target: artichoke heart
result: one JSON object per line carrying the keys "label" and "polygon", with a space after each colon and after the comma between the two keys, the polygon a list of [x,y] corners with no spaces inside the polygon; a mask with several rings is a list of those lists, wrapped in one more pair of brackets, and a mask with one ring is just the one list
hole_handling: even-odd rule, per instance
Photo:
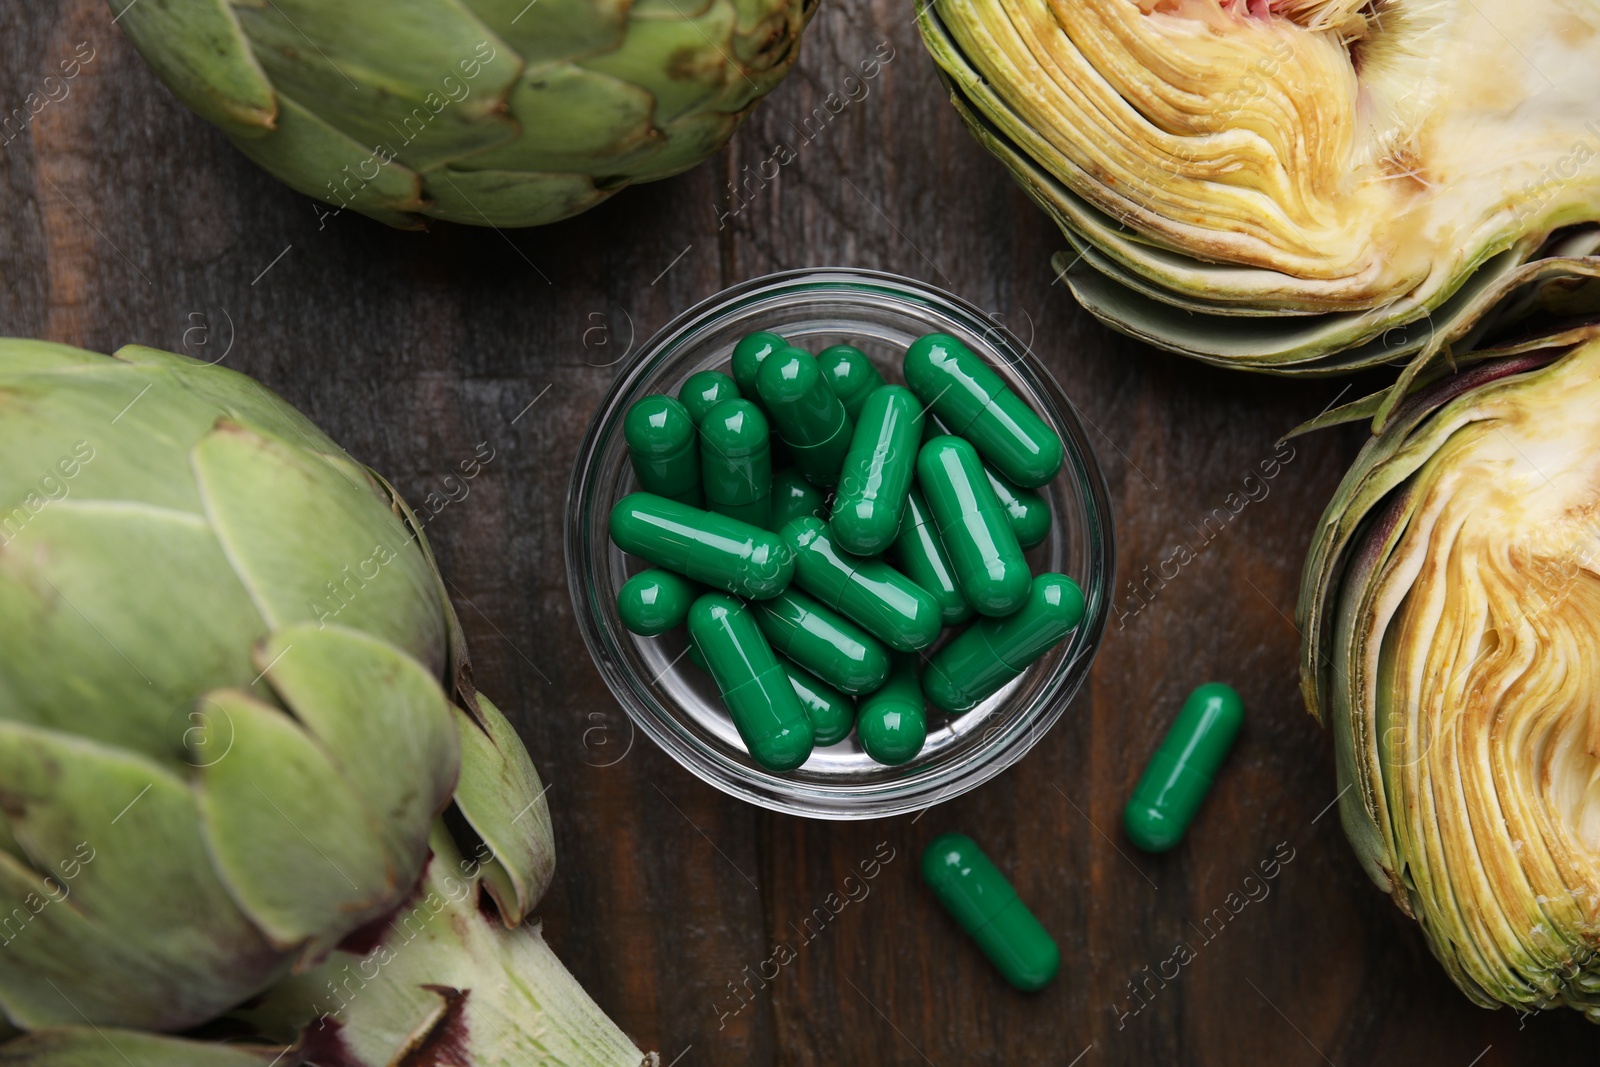
{"label": "artichoke heart", "polygon": [[[1433,313],[1481,269],[1507,270],[1531,258],[1556,228],[1600,220],[1600,66],[1593,61],[1600,4],[1582,0],[935,0],[920,17],[923,34],[968,125],[1063,228],[1076,250],[1057,259],[1090,310],[1126,331],[1179,351],[1237,365],[1284,369],[1358,349],[1399,324],[1453,318]],[[1394,337],[1356,361],[1358,366],[1390,359],[1404,342]]]}
{"label": "artichoke heart", "polygon": [[1600,333],[1589,330],[1499,354],[1411,396],[1356,462],[1319,525],[1301,590],[1302,680],[1309,709],[1331,720],[1337,750],[1342,822],[1370,876],[1421,924],[1436,956],[1474,1002],[1531,1009],[1570,1005],[1600,1023],[1600,687],[1590,675],[1600,658]]}

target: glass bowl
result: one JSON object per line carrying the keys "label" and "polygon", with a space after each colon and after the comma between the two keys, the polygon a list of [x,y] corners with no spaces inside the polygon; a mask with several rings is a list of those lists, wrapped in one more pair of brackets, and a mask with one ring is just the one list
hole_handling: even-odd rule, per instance
{"label": "glass bowl", "polygon": [[[676,317],[621,369],[582,442],[569,494],[566,522],[566,565],[577,621],[587,647],[608,686],[637,727],[692,773],[731,795],[770,809],[827,820],[881,817],[929,806],[973,789],[1020,759],[1056,721],[1084,681],[1104,630],[1113,580],[1113,527],[1103,475],[1070,400],[1024,345],[973,305],[916,280],[850,268],[773,273],[727,289]],[[1067,639],[977,708],[954,718],[929,709],[928,737],[922,752],[907,764],[891,767],[873,762],[852,738],[815,752],[799,770],[783,773],[767,772],[749,759],[711,677],[689,663],[684,629],[649,639],[626,631],[616,611],[616,592],[627,578],[650,564],[623,554],[608,538],[608,515],[615,501],[638,488],[622,436],[623,414],[641,396],[676,392],[687,376],[705,369],[725,369],[736,341],[756,330],[771,330],[810,352],[844,342],[863,350],[890,382],[902,382],[901,359],[910,342],[929,331],[953,334],[981,356],[1060,436],[1066,448],[1063,469],[1041,492],[1050,504],[1053,523],[1047,540],[1027,554],[1033,570],[1062,572],[1080,582],[1087,604],[1084,620]]]}

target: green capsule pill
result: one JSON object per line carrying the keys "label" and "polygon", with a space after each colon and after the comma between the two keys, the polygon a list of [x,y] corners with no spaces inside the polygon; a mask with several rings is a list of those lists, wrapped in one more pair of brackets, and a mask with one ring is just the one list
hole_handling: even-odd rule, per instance
{"label": "green capsule pill", "polygon": [[938,709],[955,715],[970,710],[1023,672],[1029,665],[1057,644],[1081,622],[1086,604],[1078,584],[1065,575],[1046,573],[1035,576],[1026,603],[1014,614],[1001,618],[980,618],[931,657],[922,683],[929,702]]}
{"label": "green capsule pill", "polygon": [[843,344],[826,347],[816,357],[825,380],[844,406],[852,421],[859,420],[861,409],[868,395],[885,384],[883,377],[867,356],[855,347]]}
{"label": "green capsule pill", "polygon": [[719,371],[708,370],[695,373],[688,378],[680,388],[678,398],[685,408],[693,422],[698,426],[710,410],[722,401],[739,398],[741,393],[737,385],[731,377]]}
{"label": "green capsule pill", "polygon": [[608,520],[611,539],[622,550],[701,583],[755,600],[776,596],[787,587],[794,572],[794,548],[776,534],[741,521],[647,493],[633,493],[614,504]]}
{"label": "green capsule pill", "polygon": [[786,468],[774,474],[771,500],[772,512],[769,529],[780,531],[789,522],[798,517],[808,516],[826,519],[828,512],[824,495],[793,468]]}
{"label": "green capsule pill", "polygon": [[778,334],[766,331],[759,331],[746,336],[737,343],[733,351],[731,361],[731,373],[743,398],[753,398],[757,396],[757,375],[761,365],[769,355],[788,346],[788,342]]}
{"label": "green capsule pill", "polygon": [[770,524],[772,471],[768,439],[769,427],[759,408],[747,399],[730,399],[715,405],[700,423],[700,454],[703,490],[707,509],[765,528]]}
{"label": "green capsule pill", "polygon": [[700,468],[695,424],[682,404],[668,395],[650,395],[642,398],[631,406],[624,419],[623,430],[631,461],[641,487],[645,491],[695,506],[701,503]]}
{"label": "green capsule pill", "polygon": [[894,667],[883,686],[861,700],[857,715],[857,737],[863,749],[876,762],[890,766],[906,763],[921,751],[927,736],[924,696],[917,678],[915,657],[897,655]]}
{"label": "green capsule pill", "polygon": [[935,333],[919,338],[908,348],[903,367],[907,386],[932,409],[951,433],[970,439],[982,456],[1020,487],[1035,488],[1050,482],[1063,464],[1063,446],[1058,436],[1022,401],[984,361],[953,336]]}
{"label": "green capsule pill", "polygon": [[972,617],[973,612],[956,583],[954,572],[920,490],[913,486],[909,492],[900,531],[892,549],[901,571],[917,585],[931,594],[939,604],[943,623],[948,626],[958,625]]}
{"label": "green capsule pill", "polygon": [[863,405],[840,474],[830,522],[830,531],[842,549],[857,555],[875,555],[887,549],[896,537],[913,477],[923,421],[920,402],[908,389],[888,384],[872,392]]}
{"label": "green capsule pill", "polygon": [[843,406],[824,380],[815,358],[800,349],[785,347],[764,360],[757,375],[757,393],[777,429],[779,436],[791,453],[794,464],[808,481],[822,488],[835,485],[852,437],[852,423]]}
{"label": "green capsule pill", "polygon": [[925,849],[921,861],[922,878],[962,929],[971,936],[1006,980],[1018,990],[1036,991],[1048,984],[1059,970],[1060,954],[1055,942],[1017,895],[1012,886],[969,836],[951,832],[933,840]]}
{"label": "green capsule pill", "polygon": [[792,663],[782,663],[795,692],[813,727],[815,747],[827,747],[845,739],[854,728],[856,717],[855,706],[849,698],[802,668]]}
{"label": "green capsule pill", "polygon": [[756,605],[755,614],[764,634],[775,649],[847,694],[857,695],[869,692],[881,686],[889,674],[890,664],[889,654],[878,640],[808,596],[792,588],[777,596]]}
{"label": "green capsule pill", "polygon": [[985,473],[1022,549],[1028,550],[1043,542],[1048,534],[1051,523],[1050,509],[1044,497],[1033,490],[1020,488],[1006,479],[986,463]]}
{"label": "green capsule pill", "polygon": [[819,519],[803,517],[788,523],[781,535],[796,555],[795,580],[799,587],[819,599],[823,605],[844,614],[893,649],[914,652],[936,642],[942,627],[939,604],[931,595],[880,559],[864,559],[846,554],[833,543],[824,524]]}
{"label": "green capsule pill", "polygon": [[701,596],[691,607],[687,621],[690,637],[699,650],[719,688],[728,711],[753,760],[771,771],[788,771],[800,766],[809,758],[814,742],[814,729],[787,674],[761,632],[750,611],[741,601],[723,594],[713,593]]}
{"label": "green capsule pill", "polygon": [[1019,542],[984,472],[977,452],[969,442],[955,436],[940,436],[923,445],[917,461],[917,479],[965,600],[982,616],[1004,616],[1016,611],[1026,600],[1033,579]]}
{"label": "green capsule pill", "polygon": [[650,569],[638,573],[628,579],[618,591],[617,606],[621,620],[628,630],[642,636],[656,636],[682,625],[697,594],[695,587],[685,578],[666,570]]}
{"label": "green capsule pill", "polygon": [[1205,683],[1191,693],[1136,786],[1124,812],[1124,825],[1129,838],[1140,848],[1154,853],[1174,848],[1184,834],[1213,783],[1216,774],[1236,738],[1243,722],[1243,703],[1237,691],[1222,683]]}

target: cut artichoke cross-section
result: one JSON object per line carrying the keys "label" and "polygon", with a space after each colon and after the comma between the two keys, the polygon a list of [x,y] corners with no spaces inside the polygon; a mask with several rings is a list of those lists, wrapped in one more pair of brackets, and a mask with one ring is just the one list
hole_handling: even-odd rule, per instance
{"label": "cut artichoke cross-section", "polygon": [[1336,737],[1343,823],[1370,876],[1422,924],[1435,953],[1458,984],[1477,1002],[1539,1009],[1570,1004],[1600,1022],[1600,688],[1594,677],[1600,654],[1600,348],[1593,330],[1589,339],[1487,361],[1416,394],[1367,447],[1323,517],[1302,584],[1300,620],[1306,636],[1302,672],[1309,707],[1330,719]]}
{"label": "cut artichoke cross-section", "polygon": [[[1171,348],[1269,370],[1323,358],[1370,342],[1401,319],[1422,319],[1495,255],[1514,248],[1517,262],[1537,253],[1546,235],[1561,227],[1600,220],[1600,65],[1593,63],[1600,5],[1546,0],[1386,0],[1310,3],[1276,0],[936,0],[921,12],[921,31],[970,127],[1086,252],[1071,264],[1180,310],[1178,315],[1099,294],[1090,309],[1122,329]],[[1325,337],[1315,349],[1292,337],[1281,356],[1263,341],[1230,353],[1225,340],[1185,337],[1183,316],[1347,314],[1393,308],[1357,323],[1366,330]]]}

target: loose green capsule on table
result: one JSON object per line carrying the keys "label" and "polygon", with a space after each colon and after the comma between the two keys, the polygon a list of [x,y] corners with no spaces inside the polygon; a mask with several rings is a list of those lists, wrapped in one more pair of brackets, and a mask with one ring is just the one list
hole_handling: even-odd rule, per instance
{"label": "loose green capsule on table", "polygon": [[1173,848],[1181,839],[1213,783],[1216,774],[1237,736],[1243,721],[1243,703],[1238,693],[1223,683],[1205,683],[1191,693],[1136,786],[1124,812],[1124,825],[1130,839],[1145,851],[1158,852]]}
{"label": "loose green capsule on table", "polygon": [[920,752],[925,742],[927,733],[924,697],[917,676],[915,656],[895,656],[895,664],[886,682],[877,690],[861,699],[857,714],[857,737],[864,751],[876,762],[893,766],[908,762]]}
{"label": "loose green capsule on table", "polygon": [[1027,601],[1017,612],[1004,618],[981,618],[945,645],[930,660],[923,679],[924,691],[931,705],[952,715],[968,711],[1019,675],[1036,660],[1057,644],[1081,622],[1086,605],[1078,584],[1065,575],[1046,573],[1035,576]]}
{"label": "loose green capsule on table", "polygon": [[757,378],[757,393],[778,431],[778,435],[791,452],[793,463],[812,484],[823,488],[835,485],[851,440],[853,425],[842,404],[823,379],[815,358],[800,349],[787,347],[772,354],[762,362]]}
{"label": "loose green capsule on table", "polygon": [[613,542],[622,550],[701,583],[753,599],[765,599],[783,592],[794,575],[794,548],[779,535],[744,522],[648,493],[636,493],[624,497],[610,510],[609,531]]}
{"label": "loose green capsule on table", "polygon": [[678,398],[685,408],[693,422],[698,426],[710,410],[722,401],[741,398],[741,392],[732,378],[720,371],[708,370],[692,374],[679,389]]}
{"label": "loose green capsule on table", "polygon": [[1022,549],[1028,550],[1043,542],[1048,534],[1052,520],[1048,504],[1042,495],[1034,491],[1016,486],[985,463],[985,473]]}
{"label": "loose green capsule on table", "polygon": [[773,648],[847,694],[858,695],[877,689],[889,675],[890,656],[877,639],[808,596],[792,588],[777,596],[756,605],[756,619]]}
{"label": "loose green capsule on table", "polygon": [[718,686],[731,717],[754,762],[771,771],[787,771],[801,766],[809,757],[814,745],[814,730],[789,677],[762,634],[749,609],[740,600],[713,592],[697,599],[688,615],[688,631]]}
{"label": "loose green capsule on table", "polygon": [[703,489],[707,509],[765,528],[770,525],[772,472],[768,424],[760,409],[747,399],[731,399],[722,402],[710,410],[700,424],[700,457]]}
{"label": "loose green capsule on table", "polygon": [[780,534],[795,554],[795,582],[804,590],[821,601],[823,605],[844,614],[894,650],[915,652],[936,642],[942,627],[940,608],[935,598],[882,560],[852,557],[835,546],[825,526],[819,519],[803,517],[790,522]]}
{"label": "loose green capsule on table", "polygon": [[788,346],[788,342],[780,335],[767,331],[759,331],[743,337],[736,345],[731,356],[731,373],[740,391],[740,396],[749,399],[757,397],[757,376],[760,367],[768,356]]}
{"label": "loose green capsule on table", "polygon": [[785,662],[783,666],[800,701],[812,724],[815,747],[826,747],[836,744],[849,736],[855,726],[856,712],[852,700],[798,665]]}
{"label": "loose green capsule on table", "polygon": [[649,569],[638,573],[627,580],[618,591],[617,606],[620,618],[627,630],[642,636],[656,636],[682,625],[697,594],[694,585],[680,575],[661,569]]}
{"label": "loose green capsule on table", "polygon": [[907,497],[915,472],[915,459],[921,437],[923,420],[920,401],[904,387],[887,385],[872,392],[861,408],[861,418],[854,427],[850,447],[844,458],[830,520],[830,531],[843,550],[859,555],[878,555],[892,544],[898,532]]}
{"label": "loose green capsule on table", "polygon": [[632,464],[641,487],[645,491],[695,506],[701,504],[700,467],[695,424],[682,404],[668,395],[650,395],[642,398],[631,406],[624,419],[623,431]]}
{"label": "loose green capsule on table", "polygon": [[958,625],[972,617],[973,612],[957,585],[951,563],[939,538],[921,491],[913,486],[909,492],[899,534],[893,546],[893,552],[903,573],[922,589],[930,593],[939,604],[943,623],[948,626]]}
{"label": "loose green capsule on table", "polygon": [[793,519],[808,516],[826,520],[828,514],[825,495],[812,485],[794,468],[786,468],[774,473],[772,492],[772,514],[768,529],[779,531]]}
{"label": "loose green capsule on table", "polygon": [[1017,896],[1012,886],[970,837],[952,832],[935,839],[923,851],[921,866],[923,879],[961,928],[971,936],[1005,979],[1017,989],[1030,992],[1042,989],[1059,971],[1060,955],[1054,940]]}
{"label": "loose green capsule on table", "polygon": [[1038,488],[1051,480],[1063,464],[1063,446],[1058,436],[1024,403],[984,361],[953,336],[936,333],[918,338],[907,350],[903,369],[907,385],[938,417],[951,433],[968,439],[997,470],[1022,488]]}
{"label": "loose green capsule on table", "polygon": [[959,437],[941,435],[923,445],[917,461],[917,477],[963,597],[980,615],[1005,616],[1015,611],[1026,601],[1033,578],[1020,544],[984,472],[979,455],[970,443]]}
{"label": "loose green capsule on table", "polygon": [[845,344],[826,347],[816,357],[825,379],[834,393],[838,397],[853,421],[859,419],[861,409],[868,395],[885,384],[883,377],[867,356],[855,347]]}

